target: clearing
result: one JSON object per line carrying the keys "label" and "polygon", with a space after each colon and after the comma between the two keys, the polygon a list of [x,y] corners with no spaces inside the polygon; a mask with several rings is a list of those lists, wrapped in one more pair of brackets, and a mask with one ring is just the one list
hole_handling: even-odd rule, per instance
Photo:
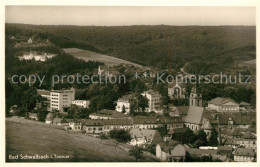
{"label": "clearing", "polygon": [[96,61],[101,62],[108,66],[115,66],[121,64],[129,64],[139,68],[145,68],[144,66],[121,59],[106,55],[90,51],[86,50],[84,50],[76,48],[63,48],[63,50],[64,52],[73,56],[77,58],[82,59],[86,61],[92,60],[90,61]]}

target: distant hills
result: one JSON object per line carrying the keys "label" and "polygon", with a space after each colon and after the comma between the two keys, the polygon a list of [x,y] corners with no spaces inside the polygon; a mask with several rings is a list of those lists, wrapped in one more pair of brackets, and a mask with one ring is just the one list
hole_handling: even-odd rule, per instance
{"label": "distant hills", "polygon": [[6,36],[13,35],[21,33],[28,36],[33,35],[49,40],[56,45],[62,48],[77,48],[84,49],[113,56],[139,64],[167,70],[170,65],[176,72],[185,65],[185,70],[190,73],[201,74],[224,72],[240,68],[237,64],[256,58],[256,26],[169,26],[165,25],[149,26],[117,26],[113,27],[91,26],[62,26],[11,24],[6,24]]}

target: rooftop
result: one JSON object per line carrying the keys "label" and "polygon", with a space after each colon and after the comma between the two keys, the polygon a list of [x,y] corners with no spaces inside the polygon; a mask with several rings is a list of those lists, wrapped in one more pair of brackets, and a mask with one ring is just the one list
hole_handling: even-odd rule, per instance
{"label": "rooftop", "polygon": [[131,116],[126,114],[121,113],[114,110],[110,110],[104,109],[95,113],[91,113],[90,116],[98,116],[102,117],[115,118],[131,118]]}
{"label": "rooftop", "polygon": [[184,122],[189,123],[198,124],[202,124],[202,118],[204,110],[204,109],[205,108],[201,107],[190,106],[186,117],[184,118]]}
{"label": "rooftop", "polygon": [[162,150],[165,150],[163,151],[167,152],[171,149],[178,145],[179,143],[180,145],[180,143],[174,140],[169,140],[171,141],[161,142],[159,144]]}
{"label": "rooftop", "polygon": [[238,148],[234,151],[234,155],[239,156],[243,156],[254,157],[254,151],[252,149],[244,148]]}
{"label": "rooftop", "polygon": [[229,98],[226,98],[218,97],[214,99],[213,99],[207,103],[212,104],[220,105],[228,102],[232,102],[238,104],[236,102]]}

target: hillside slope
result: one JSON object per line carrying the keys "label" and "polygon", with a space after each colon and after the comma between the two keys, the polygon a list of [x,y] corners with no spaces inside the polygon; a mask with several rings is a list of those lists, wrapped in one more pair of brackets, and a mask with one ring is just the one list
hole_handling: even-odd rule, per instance
{"label": "hillside slope", "polygon": [[[7,36],[12,34],[21,33],[28,35],[35,35],[44,38],[48,38],[57,45],[63,48],[75,47],[106,54],[136,63],[160,68],[167,69],[169,64],[176,70],[184,66],[187,62],[191,64],[195,61],[200,65],[195,67],[200,73],[226,71],[235,64],[251,59],[255,59],[256,34],[256,30],[255,26],[167,26],[163,25],[153,26],[120,26],[112,27],[90,26],[40,26],[16,24],[6,24],[6,30]],[[199,70],[202,64],[210,68],[205,68],[205,70]],[[253,53],[248,55],[248,52]]]}

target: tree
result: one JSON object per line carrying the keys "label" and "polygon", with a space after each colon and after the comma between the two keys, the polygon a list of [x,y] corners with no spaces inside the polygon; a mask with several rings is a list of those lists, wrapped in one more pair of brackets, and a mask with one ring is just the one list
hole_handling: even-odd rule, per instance
{"label": "tree", "polygon": [[152,145],[148,145],[146,150],[154,155],[156,155],[156,144],[150,144]]}
{"label": "tree", "polygon": [[46,117],[48,113],[48,111],[44,110],[38,110],[37,115],[38,120],[42,122],[44,122]]}
{"label": "tree", "polygon": [[133,147],[129,150],[129,154],[130,156],[134,156],[136,158],[136,162],[139,160],[137,159],[142,159],[143,157],[143,149],[138,147],[139,146],[135,146]]}
{"label": "tree", "polygon": [[145,97],[141,95],[140,94],[137,98],[138,102],[138,108],[141,108],[143,112],[144,110],[145,112],[145,108],[148,107],[148,99]]}
{"label": "tree", "polygon": [[216,129],[213,129],[212,134],[211,132],[211,137],[209,139],[209,144],[212,146],[217,146],[218,144],[218,131],[217,133]]}
{"label": "tree", "polygon": [[205,130],[199,130],[198,134],[197,135],[198,140],[197,141],[197,145],[198,147],[202,145],[206,145],[207,143],[207,136],[205,132],[203,131]]}
{"label": "tree", "polygon": [[122,129],[118,130],[114,130],[110,131],[109,136],[110,134],[110,138],[117,140],[116,141],[125,143],[131,140],[131,135],[126,130]]}
{"label": "tree", "polygon": [[191,129],[187,128],[184,134],[182,135],[184,136],[181,136],[178,138],[183,140],[181,141],[185,144],[186,143],[194,143],[194,142],[197,138],[197,137]]}

